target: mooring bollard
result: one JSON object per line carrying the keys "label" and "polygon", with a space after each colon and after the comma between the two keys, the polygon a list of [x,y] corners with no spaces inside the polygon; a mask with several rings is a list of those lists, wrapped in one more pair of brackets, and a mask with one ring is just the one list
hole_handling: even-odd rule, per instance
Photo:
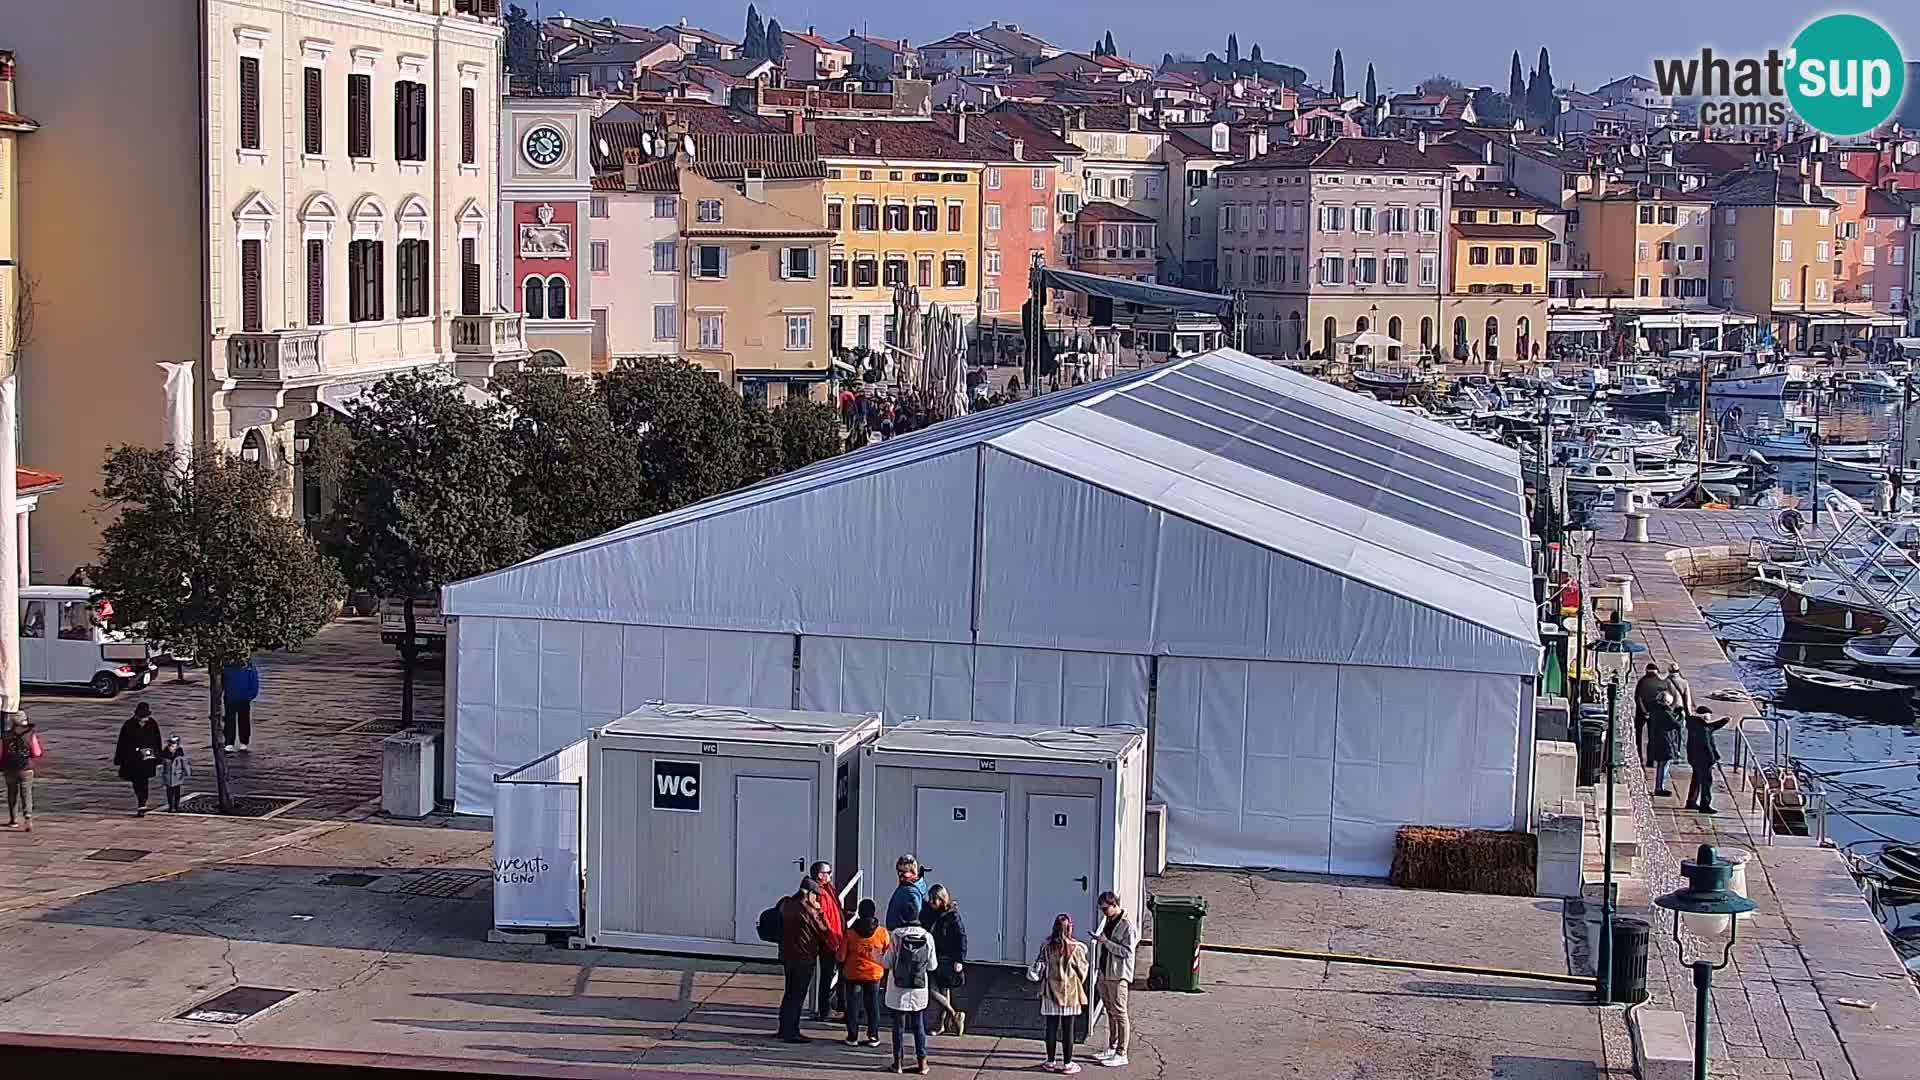
{"label": "mooring bollard", "polygon": [[1649,543],[1647,522],[1648,513],[1640,511],[1626,513],[1626,530],[1623,541],[1633,543]]}

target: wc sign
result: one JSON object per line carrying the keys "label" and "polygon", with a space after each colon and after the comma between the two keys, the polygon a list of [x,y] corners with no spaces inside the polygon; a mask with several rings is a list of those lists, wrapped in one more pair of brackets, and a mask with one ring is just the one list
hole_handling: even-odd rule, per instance
{"label": "wc sign", "polygon": [[658,810],[685,812],[700,812],[701,763],[660,760],[654,761],[652,808]]}

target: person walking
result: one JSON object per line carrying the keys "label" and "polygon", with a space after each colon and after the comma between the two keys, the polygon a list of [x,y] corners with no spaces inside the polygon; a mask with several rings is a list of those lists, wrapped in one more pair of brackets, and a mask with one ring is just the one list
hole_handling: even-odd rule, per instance
{"label": "person walking", "polygon": [[120,730],[113,761],[121,778],[131,784],[136,801],[135,816],[145,816],[148,811],[149,783],[158,768],[162,744],[159,728],[152,716],[150,704],[141,701]]}
{"label": "person walking", "polygon": [[241,663],[227,665],[223,671],[224,716],[223,721],[224,748],[227,752],[248,751],[251,739],[251,707],[260,690],[260,677],[254,662],[250,659]]}
{"label": "person walking", "polygon": [[1123,1067],[1129,1063],[1127,1054],[1131,1033],[1129,993],[1136,974],[1135,963],[1138,935],[1115,892],[1108,890],[1099,895],[1097,902],[1103,922],[1094,940],[1101,945],[1101,963],[1098,978],[1109,1026],[1108,1048],[1095,1055],[1095,1060],[1105,1067]]}
{"label": "person walking", "polygon": [[181,743],[180,737],[176,735],[169,737],[162,753],[160,771],[167,798],[169,812],[177,814],[180,810],[183,786],[192,775],[191,764]]}
{"label": "person walking", "polygon": [[1669,686],[1660,675],[1658,665],[1650,662],[1641,678],[1636,682],[1633,693],[1634,711],[1635,745],[1642,761],[1646,761],[1646,731],[1657,695]]}
{"label": "person walking", "polygon": [[1720,760],[1713,733],[1726,726],[1729,721],[1726,717],[1715,721],[1709,708],[1703,705],[1697,707],[1688,715],[1686,725],[1686,753],[1691,775],[1686,807],[1704,814],[1713,815],[1719,812],[1712,805],[1713,784],[1712,769]]}
{"label": "person walking", "polygon": [[[0,771],[4,772],[9,817],[6,828],[33,831],[33,786],[35,775],[34,763],[43,752],[32,722],[25,712],[16,712],[12,716],[0,745]],[[20,816],[16,818],[16,805],[21,810]]]}
{"label": "person walking", "polygon": [[896,861],[898,884],[888,903],[885,924],[890,931],[897,930],[911,921],[918,923],[926,900],[928,884],[922,877],[922,869],[913,854],[903,854]]}
{"label": "person walking", "polygon": [[[1089,968],[1087,946],[1074,937],[1074,925],[1070,915],[1057,915],[1051,932],[1027,972],[1027,979],[1041,984],[1040,1003],[1047,1057],[1043,1067],[1046,1071],[1075,1074],[1082,1070],[1072,1059],[1076,1020],[1087,1003],[1085,983]],[[1055,1063],[1056,1041],[1060,1050],[1060,1064]]]}
{"label": "person walking", "polygon": [[779,1012],[779,1028],[775,1036],[786,1043],[800,1044],[812,1041],[800,1032],[799,1023],[807,991],[812,982],[825,938],[825,929],[818,900],[818,887],[811,877],[803,878],[796,893],[780,901],[779,908],[782,925],[778,954],[786,976]]}
{"label": "person walking", "polygon": [[1676,712],[1675,696],[1670,688],[1661,692],[1655,699],[1655,707],[1650,715],[1647,739],[1647,761],[1655,770],[1653,795],[1669,796],[1673,793],[1668,786],[1670,766],[1676,750],[1675,743],[1681,733],[1682,727]]}
{"label": "person walking", "polygon": [[941,1019],[934,1027],[935,1034],[965,1035],[966,1013],[953,1005],[953,995],[965,983],[964,963],[967,955],[967,933],[958,906],[944,885],[935,883],[929,890],[921,922],[933,938],[940,961],[933,973],[929,1008],[939,1008]]}
{"label": "person walking", "polygon": [[845,933],[842,951],[842,982],[846,997],[846,1045],[857,1045],[861,1008],[865,1011],[868,1046],[879,1046],[879,1013],[881,985],[887,974],[882,960],[892,937],[880,924],[874,899],[864,897],[859,903],[858,916]]}
{"label": "person walking", "polygon": [[936,946],[929,932],[920,925],[917,910],[893,932],[882,960],[887,972],[885,1000],[890,1013],[893,1053],[890,1072],[903,1072],[905,1031],[910,1028],[913,1034],[916,1065],[912,1071],[923,1074],[928,1071],[927,1040],[924,1010],[928,1007],[931,976],[938,963]]}
{"label": "person walking", "polygon": [[823,925],[825,931],[818,963],[818,1005],[816,1019],[821,1022],[827,1022],[833,1009],[834,982],[844,944],[845,922],[836,894],[833,869],[830,863],[821,861],[813,863],[808,875],[816,884]]}
{"label": "person walking", "polygon": [[1675,693],[1677,714],[1683,717],[1691,714],[1695,706],[1692,698],[1690,685],[1677,664],[1669,663],[1667,681]]}

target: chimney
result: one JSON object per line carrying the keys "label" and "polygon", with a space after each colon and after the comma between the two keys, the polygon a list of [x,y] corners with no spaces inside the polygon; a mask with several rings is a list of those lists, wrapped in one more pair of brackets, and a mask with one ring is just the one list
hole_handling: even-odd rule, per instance
{"label": "chimney", "polygon": [[762,170],[755,168],[749,168],[745,173],[742,189],[743,195],[752,202],[766,203],[765,188],[765,176]]}
{"label": "chimney", "polygon": [[1813,171],[1812,182],[1817,187],[1822,185],[1824,181],[1824,158],[1817,158],[1813,164]]}
{"label": "chimney", "polygon": [[788,114],[788,133],[796,136],[804,134],[804,115],[802,111],[796,110]]}
{"label": "chimney", "polygon": [[967,113],[964,104],[956,114],[955,138],[957,142],[964,144],[967,138]]}
{"label": "chimney", "polygon": [[1490,139],[1483,142],[1483,163],[1488,166],[1493,165],[1493,145]]}
{"label": "chimney", "polygon": [[1138,112],[1131,107],[1127,108],[1128,128],[1129,131],[1138,131],[1140,118]]}
{"label": "chimney", "polygon": [[1426,153],[1427,149],[1427,133],[1425,128],[1421,127],[1417,132],[1416,144],[1418,152],[1422,154]]}
{"label": "chimney", "polygon": [[1798,171],[1800,176],[1807,177],[1810,172],[1810,159],[1804,154],[1798,159]]}
{"label": "chimney", "polygon": [[881,154],[881,137],[876,133],[872,133],[871,138],[873,155],[878,158]]}
{"label": "chimney", "polygon": [[1813,185],[1811,181],[1806,180],[1802,180],[1801,185],[1801,198],[1803,203],[1811,203]]}
{"label": "chimney", "polygon": [[623,188],[629,192],[638,190],[639,174],[642,161],[642,152],[636,148],[629,148],[623,151],[622,178]]}
{"label": "chimney", "polygon": [[1024,161],[1024,139],[1015,137],[1012,141],[1012,155],[1014,160],[1019,161]]}

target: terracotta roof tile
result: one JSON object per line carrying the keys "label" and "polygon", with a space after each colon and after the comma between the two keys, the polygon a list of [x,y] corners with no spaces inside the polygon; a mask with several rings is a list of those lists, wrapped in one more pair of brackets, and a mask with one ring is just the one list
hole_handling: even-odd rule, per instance
{"label": "terracotta roof tile", "polygon": [[64,485],[64,477],[58,473],[21,466],[16,468],[16,489],[18,494],[30,494],[57,489]]}
{"label": "terracotta roof tile", "polygon": [[1110,222],[1151,223],[1157,219],[1107,201],[1097,201],[1084,204],[1078,212],[1077,220],[1081,222]]}
{"label": "terracotta roof tile", "polygon": [[1463,239],[1551,240],[1554,234],[1544,226],[1524,224],[1501,224],[1455,223],[1451,226]]}
{"label": "terracotta roof tile", "polygon": [[1452,195],[1453,206],[1465,208],[1526,209],[1550,211],[1556,208],[1510,187],[1460,189]]}
{"label": "terracotta roof tile", "polygon": [[876,159],[932,161],[985,161],[982,152],[955,140],[950,128],[931,118],[907,120],[836,118],[820,117],[807,120],[807,129],[813,135],[821,157],[832,159]]}
{"label": "terracotta roof tile", "polygon": [[1446,171],[1449,167],[1424,153],[1413,143],[1384,139],[1342,138],[1329,141],[1309,141],[1273,149],[1259,158],[1223,167],[1222,171],[1270,168],[1294,168],[1381,169],[1397,171]]}

